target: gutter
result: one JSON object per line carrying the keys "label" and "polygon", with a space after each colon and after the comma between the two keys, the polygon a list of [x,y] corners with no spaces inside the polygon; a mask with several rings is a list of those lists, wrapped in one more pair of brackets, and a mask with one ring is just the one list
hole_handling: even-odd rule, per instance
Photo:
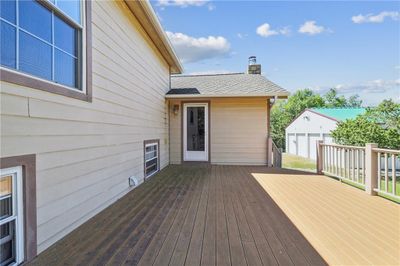
{"label": "gutter", "polygon": [[188,95],[182,94],[170,94],[165,95],[165,98],[170,99],[174,99],[195,98],[249,98],[264,97],[273,98],[286,99],[289,95],[286,93],[278,93],[280,94],[262,95],[254,95],[244,94],[240,95],[236,94],[227,94],[215,95],[195,94],[186,94]]}

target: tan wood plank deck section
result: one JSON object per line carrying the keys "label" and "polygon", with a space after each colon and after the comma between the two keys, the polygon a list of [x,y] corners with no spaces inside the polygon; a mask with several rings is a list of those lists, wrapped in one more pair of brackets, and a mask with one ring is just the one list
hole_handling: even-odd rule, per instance
{"label": "tan wood plank deck section", "polygon": [[272,198],[325,260],[329,265],[400,265],[400,205],[377,196],[369,196],[363,191],[328,177],[294,171],[290,172],[279,170],[256,168],[252,168],[250,172],[264,189]]}
{"label": "tan wood plank deck section", "polygon": [[[275,203],[253,176],[253,172],[259,182],[269,190],[274,186],[279,191],[273,195],[281,205],[279,185],[261,182],[269,176],[261,173],[267,173],[268,169],[264,167],[221,166],[199,165],[184,165],[168,167],[97,215],[38,256],[31,264],[36,265],[204,265],[323,265],[327,264],[318,253]],[[298,193],[291,185],[288,195],[291,202]],[[389,221],[382,220],[382,224],[389,226]],[[305,216],[303,224],[310,220]],[[303,184],[302,192],[308,184]],[[282,179],[286,179],[286,175],[282,175]],[[354,246],[359,242],[351,242]],[[318,235],[325,233],[317,231]],[[391,238],[395,237],[392,232]]]}

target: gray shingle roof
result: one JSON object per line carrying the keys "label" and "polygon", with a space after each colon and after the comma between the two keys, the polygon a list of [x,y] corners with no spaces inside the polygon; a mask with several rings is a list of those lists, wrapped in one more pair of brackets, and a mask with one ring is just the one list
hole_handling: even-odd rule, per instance
{"label": "gray shingle roof", "polygon": [[[243,97],[266,96],[277,96],[284,97],[289,95],[289,92],[269,80],[262,75],[239,73],[232,73],[230,74],[198,75],[179,75],[171,77],[171,90],[167,93],[167,97],[171,98],[192,96],[193,97]],[[192,90],[197,89],[199,93],[193,94],[188,94],[188,89]]]}

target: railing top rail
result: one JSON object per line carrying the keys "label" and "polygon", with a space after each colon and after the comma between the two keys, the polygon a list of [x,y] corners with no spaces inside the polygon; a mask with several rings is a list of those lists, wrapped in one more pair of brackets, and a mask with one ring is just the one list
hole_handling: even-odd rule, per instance
{"label": "railing top rail", "polygon": [[365,147],[355,146],[345,145],[333,144],[329,144],[321,143],[322,146],[328,146],[342,148],[356,149],[365,150]]}
{"label": "railing top rail", "polygon": [[400,155],[400,150],[383,149],[381,149],[383,148],[373,148],[372,150],[375,152],[383,153],[387,153]]}

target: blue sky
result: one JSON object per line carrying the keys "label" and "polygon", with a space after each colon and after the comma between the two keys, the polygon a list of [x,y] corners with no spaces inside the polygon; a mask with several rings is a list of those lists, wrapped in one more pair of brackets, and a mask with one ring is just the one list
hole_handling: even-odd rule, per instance
{"label": "blue sky", "polygon": [[365,105],[375,105],[383,99],[391,98],[400,102],[400,1],[352,2],[342,1],[210,1],[197,0],[160,0],[151,2],[159,18],[184,66],[186,74],[196,74],[238,72],[245,72],[247,65],[247,58],[252,55],[257,56],[257,62],[262,64],[262,73],[269,79],[292,92],[301,88],[310,88],[322,95],[329,87],[336,87],[340,93],[346,95],[359,94]]}

